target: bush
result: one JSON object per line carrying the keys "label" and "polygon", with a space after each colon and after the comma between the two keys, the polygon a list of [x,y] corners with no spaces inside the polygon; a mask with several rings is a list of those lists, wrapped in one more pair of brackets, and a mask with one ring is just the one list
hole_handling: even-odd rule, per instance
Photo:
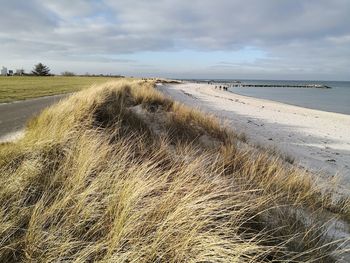
{"label": "bush", "polygon": [[75,76],[75,73],[69,71],[65,71],[60,74],[63,76]]}

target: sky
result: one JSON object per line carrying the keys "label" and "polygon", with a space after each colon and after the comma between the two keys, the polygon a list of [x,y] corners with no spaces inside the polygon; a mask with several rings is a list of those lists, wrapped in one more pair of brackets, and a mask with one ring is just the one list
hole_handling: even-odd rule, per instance
{"label": "sky", "polygon": [[49,66],[54,74],[59,74],[64,71],[71,71],[80,74],[119,74],[129,76],[185,78],[274,79],[327,80],[350,80],[350,0],[156,0],[12,0],[0,0],[0,65],[12,69],[24,68],[28,73],[35,63],[41,62]]}

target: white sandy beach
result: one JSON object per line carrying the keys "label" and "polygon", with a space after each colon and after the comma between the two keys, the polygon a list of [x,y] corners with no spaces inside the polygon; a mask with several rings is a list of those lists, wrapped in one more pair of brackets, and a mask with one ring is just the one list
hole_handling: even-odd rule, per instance
{"label": "white sandy beach", "polygon": [[327,112],[299,107],[266,100],[238,95],[228,91],[219,90],[213,85],[187,83],[175,85],[163,85],[157,86],[161,91],[174,99],[192,107],[197,107],[201,110],[216,115],[237,131],[245,134],[250,142],[264,146],[272,146],[285,155],[293,157],[296,163],[308,169],[331,177],[338,175],[341,183],[350,186],[350,115]]}

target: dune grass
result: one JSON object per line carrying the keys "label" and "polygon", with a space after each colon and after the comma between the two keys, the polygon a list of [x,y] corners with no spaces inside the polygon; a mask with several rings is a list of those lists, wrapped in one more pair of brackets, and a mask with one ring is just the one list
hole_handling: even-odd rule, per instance
{"label": "dune grass", "polygon": [[115,78],[109,77],[90,77],[68,76],[55,76],[47,77],[25,76],[20,76],[6,77],[0,76],[0,103],[15,101],[38,97],[54,95],[66,93],[75,92],[89,87],[94,84],[100,84],[104,83],[109,80],[115,80]]}
{"label": "dune grass", "polygon": [[0,262],[59,262],[63,261],[82,262],[334,262],[343,252],[339,244],[345,240],[332,240],[324,233],[326,222],[322,218],[322,213],[331,210],[341,215],[348,215],[348,202],[335,203],[331,195],[324,192],[311,175],[286,163],[279,157],[247,145],[242,138],[220,124],[215,118],[173,102],[155,90],[152,82],[132,81],[116,81],[77,93],[47,109],[29,123],[24,138],[16,142],[0,144]]}

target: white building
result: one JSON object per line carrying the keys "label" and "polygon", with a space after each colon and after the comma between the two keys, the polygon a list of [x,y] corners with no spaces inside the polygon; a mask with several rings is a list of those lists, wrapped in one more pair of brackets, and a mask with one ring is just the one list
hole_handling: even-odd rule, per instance
{"label": "white building", "polygon": [[7,68],[6,67],[2,67],[1,72],[2,77],[3,76],[7,76]]}
{"label": "white building", "polygon": [[15,75],[21,76],[24,75],[24,69],[16,69],[16,71]]}

